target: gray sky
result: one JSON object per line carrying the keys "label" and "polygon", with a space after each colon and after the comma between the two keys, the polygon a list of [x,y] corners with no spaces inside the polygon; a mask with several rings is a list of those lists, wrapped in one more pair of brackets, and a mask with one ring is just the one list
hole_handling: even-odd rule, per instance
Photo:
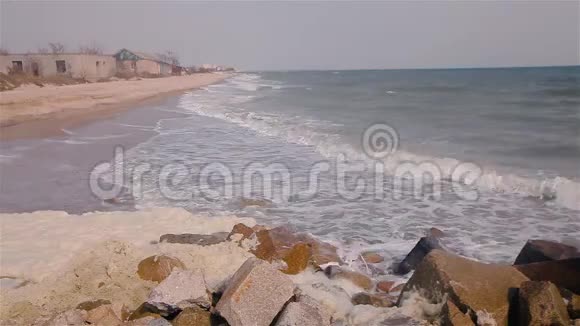
{"label": "gray sky", "polygon": [[215,63],[230,64],[242,69],[273,70],[302,69],[413,68],[555,65],[580,65],[580,1],[530,1],[489,2],[479,1],[460,2],[444,1],[418,2],[393,1],[371,2],[271,2],[117,1],[42,1],[38,2],[26,1],[11,2],[0,0],[0,45],[14,52],[24,52],[57,41],[66,44],[69,50],[76,50],[79,45],[97,43],[111,53],[122,47],[156,53],[170,48],[178,53],[182,62],[188,64]]}

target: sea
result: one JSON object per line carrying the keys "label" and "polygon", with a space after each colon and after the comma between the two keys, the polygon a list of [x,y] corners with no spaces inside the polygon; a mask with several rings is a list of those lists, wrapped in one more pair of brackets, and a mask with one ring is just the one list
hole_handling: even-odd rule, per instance
{"label": "sea", "polygon": [[[100,165],[95,166],[83,187],[91,187],[94,193],[126,200],[136,209],[161,206],[179,206],[196,213],[250,217],[265,225],[286,225],[336,244],[345,260],[355,266],[362,251],[379,251],[386,259],[381,268],[388,273],[393,263],[401,259],[431,227],[440,228],[446,235],[442,242],[453,252],[485,262],[511,263],[528,239],[548,239],[580,246],[580,67],[549,67],[541,68],[239,72],[223,82],[176,96],[157,108],[174,114],[145,123],[118,122],[120,135],[146,130],[153,133],[130,146],[121,146]],[[56,139],[61,145],[90,148],[92,142],[72,131]]]}

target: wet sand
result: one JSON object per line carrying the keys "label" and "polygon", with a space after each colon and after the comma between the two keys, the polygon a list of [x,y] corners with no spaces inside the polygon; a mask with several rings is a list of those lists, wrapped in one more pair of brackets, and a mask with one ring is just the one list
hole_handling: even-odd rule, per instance
{"label": "wet sand", "polygon": [[121,111],[136,107],[145,106],[157,103],[166,97],[179,94],[184,91],[193,89],[219,82],[230,76],[226,74],[198,74],[189,76],[181,76],[131,81],[119,81],[100,83],[61,86],[33,87],[23,87],[13,90],[0,93],[0,139],[4,141],[25,138],[38,138],[63,135],[62,128],[70,128],[100,119],[110,117]]}
{"label": "wet sand", "polygon": [[39,210],[64,210],[70,213],[80,213],[92,211],[134,210],[133,202],[127,200],[113,204],[105,203],[91,193],[89,186],[89,174],[93,167],[102,162],[112,160],[115,147],[120,146],[127,150],[156,135],[155,127],[161,119],[179,117],[184,115],[174,111],[178,99],[178,95],[139,105],[136,110],[109,111],[108,115],[101,114],[91,120],[87,120],[80,124],[78,119],[72,119],[68,126],[65,120],[61,120],[66,128],[59,129],[59,135],[42,138],[24,138],[0,141],[0,212],[29,212]]}

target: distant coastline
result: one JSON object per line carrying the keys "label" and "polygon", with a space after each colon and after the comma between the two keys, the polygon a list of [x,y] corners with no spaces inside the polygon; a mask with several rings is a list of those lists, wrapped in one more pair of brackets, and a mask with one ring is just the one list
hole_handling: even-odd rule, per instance
{"label": "distant coastline", "polygon": [[229,74],[215,73],[202,73],[192,75],[145,79],[71,85],[38,87],[33,85],[20,87],[15,89],[3,92],[0,98],[0,138],[4,140],[20,138],[31,138],[48,136],[57,133],[65,125],[75,124],[84,120],[91,120],[132,106],[146,100],[152,100],[165,96],[217,83],[229,77]]}

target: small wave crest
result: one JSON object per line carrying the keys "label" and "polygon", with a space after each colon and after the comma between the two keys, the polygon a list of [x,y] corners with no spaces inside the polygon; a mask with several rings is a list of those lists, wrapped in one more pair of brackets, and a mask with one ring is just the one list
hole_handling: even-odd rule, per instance
{"label": "small wave crest", "polygon": [[[332,158],[339,154],[344,154],[351,160],[370,160],[358,146],[349,143],[339,133],[333,133],[329,126],[334,126],[331,122],[319,120],[308,120],[287,116],[264,114],[245,110],[240,106],[255,97],[245,95],[213,97],[209,102],[200,101],[199,94],[189,93],[181,98],[179,106],[183,109],[200,115],[224,120],[252,130],[256,133],[280,138],[290,143],[302,144],[314,147],[320,154],[328,158]],[[482,167],[479,176],[470,184],[480,190],[530,196],[543,200],[553,201],[562,206],[571,209],[580,210],[580,182],[559,176],[540,178],[501,172],[491,167]],[[447,157],[436,157],[399,150],[383,159],[386,172],[392,174],[396,172],[398,166],[407,162],[419,163],[428,162],[435,164],[441,172],[437,181],[453,180],[452,174],[455,169],[466,162]],[[258,75],[242,74],[232,79],[232,85],[236,88],[258,90],[264,83]]]}

